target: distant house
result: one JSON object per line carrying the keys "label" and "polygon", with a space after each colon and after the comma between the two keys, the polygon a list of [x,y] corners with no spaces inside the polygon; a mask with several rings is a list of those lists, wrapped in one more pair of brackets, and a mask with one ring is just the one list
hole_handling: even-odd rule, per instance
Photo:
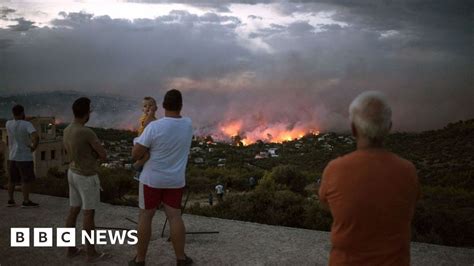
{"label": "distant house", "polygon": [[200,157],[196,158],[194,160],[195,165],[196,164],[203,164],[204,163],[204,159]]}
{"label": "distant house", "polygon": [[268,154],[273,158],[279,157],[280,156],[276,153],[278,149],[279,148],[271,148],[269,149],[268,150]]}
{"label": "distant house", "polygon": [[[56,135],[55,117],[37,117],[33,117],[28,119],[34,126],[39,136],[39,144],[36,150],[33,154],[34,159],[35,173],[37,177],[45,177],[47,174],[49,169],[56,168],[60,171],[66,171],[68,164],[66,153],[63,145],[62,138]],[[0,125],[0,139],[7,144],[4,157],[6,161],[8,158],[8,135],[5,126],[5,122]],[[0,162],[4,164],[7,162]]]}
{"label": "distant house", "polygon": [[191,152],[196,153],[203,151],[202,150],[202,148],[198,147],[193,147],[192,149],[191,147]]}
{"label": "distant house", "polygon": [[332,151],[333,150],[333,146],[329,144],[326,143],[322,145],[322,147],[328,150]]}
{"label": "distant house", "polygon": [[254,157],[254,159],[264,159],[269,157],[269,153],[265,151],[261,152]]}

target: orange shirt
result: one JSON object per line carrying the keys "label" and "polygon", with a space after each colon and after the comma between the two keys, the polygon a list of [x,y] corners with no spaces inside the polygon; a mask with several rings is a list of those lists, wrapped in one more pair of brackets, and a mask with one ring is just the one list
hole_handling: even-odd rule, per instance
{"label": "orange shirt", "polygon": [[321,186],[319,191],[320,201],[327,203],[333,216],[331,235],[332,248],[329,261],[329,265],[409,265],[410,257],[411,222],[414,212],[415,205],[420,193],[415,166],[410,162],[382,149],[366,149],[353,152],[330,162],[324,170]]}

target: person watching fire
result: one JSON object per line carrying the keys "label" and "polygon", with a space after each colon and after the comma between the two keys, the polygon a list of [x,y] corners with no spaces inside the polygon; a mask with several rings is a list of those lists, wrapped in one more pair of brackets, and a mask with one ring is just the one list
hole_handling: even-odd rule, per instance
{"label": "person watching fire", "polygon": [[[143,98],[143,106],[142,111],[143,113],[139,120],[138,137],[142,134],[146,127],[149,123],[156,120],[156,116],[157,106],[155,99],[148,96]],[[137,172],[134,178],[139,181],[139,176],[142,170],[145,163],[149,160],[150,156],[148,151],[143,154],[143,156],[134,162],[133,167]]]}
{"label": "person watching fire", "polygon": [[16,206],[14,198],[14,191],[15,185],[21,183],[22,185],[23,199],[22,208],[38,207],[39,204],[32,202],[29,197],[31,189],[32,183],[35,179],[33,156],[33,153],[36,149],[39,143],[39,136],[32,123],[26,120],[24,109],[23,105],[15,105],[12,109],[14,119],[6,122],[6,126],[8,138],[9,153],[8,168],[9,175],[8,192],[9,196],[8,205],[10,207]]}
{"label": "person watching fire", "polygon": [[332,247],[329,260],[329,265],[410,265],[410,230],[416,202],[420,195],[420,190],[415,166],[410,162],[384,149],[383,143],[392,126],[391,117],[392,111],[383,94],[373,91],[369,91],[361,94],[354,99],[349,108],[352,133],[357,142],[357,150],[330,162],[324,170],[319,192],[320,204],[324,207],[328,207],[333,217],[331,232]]}
{"label": "person watching fire", "polygon": [[185,243],[185,226],[181,216],[181,203],[185,182],[186,167],[190,150],[193,132],[191,118],[181,117],[182,101],[182,93],[174,89],[169,91],[164,95],[163,106],[165,113],[164,117],[149,124],[135,142],[132,152],[132,158],[136,160],[143,157],[145,153],[150,152],[150,159],[144,166],[140,175],[139,194],[139,205],[140,209],[138,227],[138,237],[137,252],[135,258],[129,261],[129,265],[144,265],[151,234],[151,223],[157,208],[163,203],[165,212],[170,224],[171,241],[174,249],[178,265],[189,265],[193,263],[192,259],[187,256],[184,251]]}
{"label": "person watching fire", "polygon": [[[75,120],[64,129],[63,143],[70,163],[67,175],[68,176],[70,208],[66,223],[66,227],[76,227],[77,218],[82,208],[83,212],[83,229],[89,233],[96,228],[94,223],[95,210],[98,206],[100,202],[100,181],[98,175],[99,160],[106,160],[107,154],[99,139],[92,129],[85,126],[89,119],[92,111],[90,98],[82,97],[74,101],[72,108]],[[109,258],[110,254],[96,251],[94,244],[86,243],[86,250],[87,262],[95,262]],[[73,247],[68,247],[67,256],[71,258],[81,254],[81,248]]]}

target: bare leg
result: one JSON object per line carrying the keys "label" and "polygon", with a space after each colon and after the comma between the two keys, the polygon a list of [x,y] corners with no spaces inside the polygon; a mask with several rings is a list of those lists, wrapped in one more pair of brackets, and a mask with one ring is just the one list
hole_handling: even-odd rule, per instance
{"label": "bare leg", "polygon": [[137,262],[141,262],[145,261],[147,251],[151,235],[151,227],[152,219],[157,209],[144,210],[146,209],[140,209],[139,219],[138,226],[138,233],[137,254],[135,260]]}
{"label": "bare leg", "polygon": [[[94,218],[95,210],[91,209],[93,210],[84,210],[83,229],[90,234],[91,231],[95,229]],[[98,254],[95,248],[94,244],[87,242],[86,245],[87,252],[87,256],[90,258],[97,256]]]}
{"label": "bare leg", "polygon": [[[81,209],[80,205],[79,207],[70,207],[70,209],[66,222],[66,227],[71,228],[75,228],[76,226],[76,224],[77,218],[81,210]],[[68,256],[72,256],[77,250],[77,248],[75,247],[69,247],[68,250],[67,254]]]}
{"label": "bare leg", "polygon": [[31,184],[30,182],[24,183],[26,182],[22,183],[22,188],[23,198],[24,202],[28,202],[29,200],[29,196],[31,189]]}
{"label": "bare leg", "polygon": [[181,216],[181,210],[173,208],[165,204],[164,203],[165,212],[170,224],[170,231],[171,239],[177,260],[185,259],[185,254],[184,250],[185,244],[185,226]]}

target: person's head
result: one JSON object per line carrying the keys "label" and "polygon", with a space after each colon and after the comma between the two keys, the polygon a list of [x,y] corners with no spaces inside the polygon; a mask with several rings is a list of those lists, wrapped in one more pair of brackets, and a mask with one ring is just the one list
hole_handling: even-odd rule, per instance
{"label": "person's head", "polygon": [[182,107],[182,96],[180,91],[175,89],[171,89],[165,94],[163,102],[163,108],[168,111],[179,112],[181,111]]}
{"label": "person's head", "polygon": [[12,113],[15,119],[25,119],[25,114],[23,105],[17,104],[12,108]]}
{"label": "person's head", "polygon": [[88,122],[91,111],[92,113],[91,106],[91,101],[90,99],[85,97],[81,97],[81,98],[76,99],[73,104],[72,108],[74,115],[75,119],[83,120],[86,124]]}
{"label": "person's head", "polygon": [[155,112],[156,112],[157,108],[157,105],[155,99],[152,97],[146,96],[148,97],[144,97],[143,102],[143,110],[142,108],[143,113],[148,114],[150,111]]}
{"label": "person's head", "polygon": [[390,131],[392,125],[391,118],[392,113],[391,108],[388,104],[385,97],[382,93],[375,91],[366,91],[357,96],[350,105],[349,111],[353,135],[358,139],[365,138],[371,143],[380,143]]}

